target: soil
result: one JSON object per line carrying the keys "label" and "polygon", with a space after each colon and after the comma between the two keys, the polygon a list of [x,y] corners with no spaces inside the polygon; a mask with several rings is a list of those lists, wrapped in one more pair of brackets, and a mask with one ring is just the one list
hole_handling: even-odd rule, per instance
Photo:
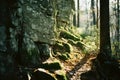
{"label": "soil", "polygon": [[71,61],[66,61],[68,62],[64,63],[65,69],[67,73],[68,80],[81,80],[80,77],[82,76],[79,76],[83,73],[87,72],[91,70],[92,62],[92,60],[96,58],[96,54],[92,54],[94,53],[90,54],[82,55],[82,58],[80,59],[75,60]]}

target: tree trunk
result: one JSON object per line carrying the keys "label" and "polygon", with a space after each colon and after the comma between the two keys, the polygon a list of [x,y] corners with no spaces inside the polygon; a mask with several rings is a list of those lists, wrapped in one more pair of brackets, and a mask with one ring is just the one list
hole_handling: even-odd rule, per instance
{"label": "tree trunk", "polygon": [[77,18],[78,21],[77,24],[78,22],[77,26],[80,27],[80,4],[79,6],[80,1],[78,0],[77,2],[78,4],[77,5],[78,11],[77,9],[78,13],[78,17]]}
{"label": "tree trunk", "polygon": [[109,0],[100,0],[100,55],[104,55],[104,57],[106,57],[110,58],[111,56],[111,49],[110,36],[109,22]]}
{"label": "tree trunk", "polygon": [[91,0],[91,6],[92,14],[93,22],[92,20],[92,25],[95,25],[96,24],[95,15],[95,10],[94,5],[95,7],[95,1],[93,0]]}
{"label": "tree trunk", "polygon": [[117,18],[116,23],[116,40],[117,44],[115,44],[115,48],[116,56],[119,57],[119,51],[120,53],[119,46],[119,0],[117,0],[117,4],[116,15],[116,20]]}

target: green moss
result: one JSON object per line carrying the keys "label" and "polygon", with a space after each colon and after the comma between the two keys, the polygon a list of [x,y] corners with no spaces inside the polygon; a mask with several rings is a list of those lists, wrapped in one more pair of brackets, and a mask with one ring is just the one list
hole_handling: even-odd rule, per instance
{"label": "green moss", "polygon": [[80,41],[80,39],[71,33],[67,31],[64,30],[60,32],[60,37],[62,37],[66,39],[71,39],[75,41]]}
{"label": "green moss", "polygon": [[56,76],[57,80],[68,80],[64,71],[61,70],[61,71],[56,72]]}
{"label": "green moss", "polygon": [[71,39],[68,39],[68,43],[72,45],[75,45],[76,43],[77,42]]}
{"label": "green moss", "polygon": [[79,40],[76,44],[76,46],[81,48],[83,51],[85,49],[85,45],[81,42]]}
{"label": "green moss", "polygon": [[58,62],[54,62],[52,63],[45,63],[40,66],[43,68],[49,70],[57,70],[62,69],[61,64]]}
{"label": "green moss", "polygon": [[61,52],[62,49],[63,51],[63,47],[64,48],[62,43],[57,42],[53,47],[53,50],[54,54],[57,54],[57,52]]}
{"label": "green moss", "polygon": [[68,43],[63,43],[64,49],[66,52],[71,53],[73,50],[72,46]]}
{"label": "green moss", "polygon": [[73,48],[71,44],[63,42],[56,42],[56,43],[53,47],[53,51],[56,55],[58,53],[56,52],[65,53],[66,52],[71,53],[73,50]]}
{"label": "green moss", "polygon": [[70,58],[69,54],[62,54],[58,56],[61,60],[68,60]]}

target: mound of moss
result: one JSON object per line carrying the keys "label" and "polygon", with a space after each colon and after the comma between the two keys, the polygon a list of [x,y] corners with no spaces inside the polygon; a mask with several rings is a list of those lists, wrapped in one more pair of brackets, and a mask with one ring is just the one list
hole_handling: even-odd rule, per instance
{"label": "mound of moss", "polygon": [[66,39],[71,39],[75,41],[80,41],[80,38],[67,31],[63,30],[60,32],[60,37],[62,37]]}
{"label": "mound of moss", "polygon": [[70,58],[69,54],[62,54],[58,56],[61,60],[68,60]]}
{"label": "mound of moss", "polygon": [[53,51],[56,55],[57,52],[65,53],[66,52],[71,53],[73,50],[72,45],[68,43],[62,42],[56,42],[56,43],[53,47]]}
{"label": "mound of moss", "polygon": [[40,66],[43,68],[49,70],[58,70],[62,69],[62,67],[60,63],[61,62],[53,62],[49,63],[45,63]]}

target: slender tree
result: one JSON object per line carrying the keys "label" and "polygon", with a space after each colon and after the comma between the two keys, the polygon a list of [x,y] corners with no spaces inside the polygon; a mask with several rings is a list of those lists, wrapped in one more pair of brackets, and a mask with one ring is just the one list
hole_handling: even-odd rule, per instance
{"label": "slender tree", "polygon": [[117,57],[120,50],[119,49],[119,0],[117,0],[117,5],[116,14],[117,12],[116,17],[117,21],[116,22],[116,38],[117,44],[115,45],[116,55]]}
{"label": "slender tree", "polygon": [[95,15],[95,1],[93,0],[91,0],[91,6],[92,16],[93,20],[92,21],[92,25],[95,25],[96,24]]}
{"label": "slender tree", "polygon": [[97,14],[96,23],[97,29],[98,27],[98,22],[99,20],[98,15],[99,17],[98,10],[98,0],[96,0],[96,6],[97,12],[96,16]]}
{"label": "slender tree", "polygon": [[80,27],[80,1],[78,0],[77,3],[77,7],[78,11],[77,9],[78,13],[78,18],[77,16],[78,23],[77,21],[78,25],[77,23],[78,27]]}

